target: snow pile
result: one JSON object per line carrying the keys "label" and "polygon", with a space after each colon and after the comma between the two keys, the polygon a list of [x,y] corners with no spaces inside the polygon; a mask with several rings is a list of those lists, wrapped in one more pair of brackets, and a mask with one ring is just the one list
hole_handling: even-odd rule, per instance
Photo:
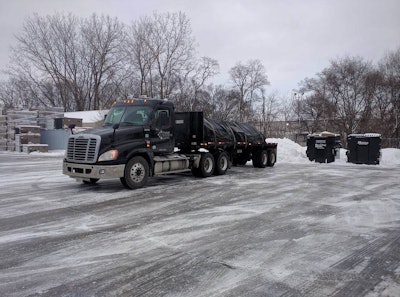
{"label": "snow pile", "polygon": [[69,112],[65,112],[63,116],[67,118],[71,118],[82,119],[83,124],[84,123],[94,123],[103,120],[105,116],[108,112],[108,110],[92,110],[90,111],[85,111]]}
{"label": "snow pile", "polygon": [[[287,138],[269,138],[265,140],[268,142],[278,143],[277,158],[277,162],[288,163],[308,163],[310,162],[306,154],[306,149],[308,148],[302,146]],[[392,165],[400,165],[400,149],[390,148],[381,149],[381,162],[380,164],[389,166]],[[346,149],[340,149],[339,158],[336,159],[335,162],[342,163],[347,163]]]}
{"label": "snow pile", "polygon": [[277,162],[288,163],[306,163],[310,162],[306,154],[306,147],[302,147],[302,146],[287,138],[269,138],[265,140],[268,142],[278,143],[277,154]]}
{"label": "snow pile", "polygon": [[400,163],[400,149],[390,148],[384,148],[386,149],[381,149],[381,164],[388,165],[399,165]]}

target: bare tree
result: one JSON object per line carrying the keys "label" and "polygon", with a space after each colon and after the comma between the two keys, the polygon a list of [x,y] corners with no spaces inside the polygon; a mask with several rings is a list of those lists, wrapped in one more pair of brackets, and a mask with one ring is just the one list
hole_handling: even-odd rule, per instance
{"label": "bare tree", "polygon": [[360,124],[368,117],[372,100],[370,92],[366,92],[366,79],[373,69],[370,63],[365,61],[359,57],[346,57],[331,62],[331,66],[323,70],[320,75],[328,96],[333,103],[335,107],[336,118],[339,124],[338,129],[348,134],[360,132],[363,128]]}
{"label": "bare tree", "polygon": [[1,101],[3,107],[7,109],[10,108],[16,108],[22,103],[21,100],[25,95],[20,93],[23,92],[12,79],[8,79],[0,82],[0,103]]}
{"label": "bare tree", "polygon": [[177,107],[183,110],[190,111],[202,109],[209,105],[208,99],[210,98],[209,94],[206,90],[206,82],[218,73],[219,65],[217,61],[208,57],[202,57],[201,59],[193,61],[193,64],[187,64],[188,68],[181,70],[179,75],[176,76],[177,84],[176,92],[171,96],[176,103]]}
{"label": "bare tree", "polygon": [[106,92],[103,92],[103,88],[109,88],[113,86],[115,79],[121,79],[117,76],[117,72],[122,68],[122,64],[125,57],[120,45],[124,42],[125,34],[123,25],[115,18],[113,19],[108,16],[97,17],[94,13],[89,19],[84,21],[81,28],[82,36],[82,44],[84,44],[85,53],[82,57],[86,62],[89,77],[88,82],[88,99],[86,103],[86,109],[98,109],[103,107],[109,105],[113,98],[106,98]]}
{"label": "bare tree", "polygon": [[335,120],[335,107],[332,101],[329,99],[329,95],[327,91],[323,80],[313,79],[308,79],[308,78],[300,83],[300,90],[304,95],[302,98],[301,108],[301,112],[304,117],[304,124],[306,128],[309,133],[314,133],[320,131],[324,131],[335,130],[332,124]]}
{"label": "bare tree", "polygon": [[80,110],[101,108],[108,104],[109,98],[103,95],[109,94],[109,89],[114,86],[116,80],[122,80],[117,75],[121,69],[120,65],[122,60],[120,48],[121,40],[124,36],[123,26],[115,19],[93,15],[89,20],[83,20],[71,15],[58,14],[44,17],[35,14],[25,20],[22,31],[17,37],[18,44],[14,49],[15,53],[10,75],[19,81],[29,83],[31,89],[37,102],[43,105],[57,106],[62,105],[65,110]]}
{"label": "bare tree", "polygon": [[[239,121],[242,121],[249,117],[252,107],[253,101],[261,98],[260,93],[264,86],[268,85],[269,83],[267,76],[265,72],[265,68],[259,60],[251,60],[245,64],[238,63],[229,71],[230,77],[235,89],[239,92],[240,96],[239,104],[238,108],[239,114]],[[248,110],[246,114],[246,106]]]}
{"label": "bare tree", "polygon": [[279,96],[277,92],[276,91],[266,95],[264,89],[261,90],[262,96],[262,104],[260,112],[260,129],[264,134],[265,135],[272,135],[272,131],[273,127],[272,123],[278,120],[278,116],[279,110],[278,111],[279,103]]}
{"label": "bare tree", "polygon": [[[13,76],[17,76],[20,81],[30,82],[32,89],[41,90],[40,101],[45,104],[52,105],[56,105],[60,103],[67,109],[69,100],[74,99],[77,104],[79,103],[79,95],[74,87],[74,80],[77,76],[74,58],[76,52],[78,52],[78,42],[77,31],[78,19],[70,15],[65,15],[57,14],[53,16],[40,17],[37,13],[25,20],[22,31],[17,37],[18,43],[14,49],[14,54],[13,65],[10,72]],[[55,84],[57,92],[56,97],[50,97],[53,93],[48,93],[48,83]]]}
{"label": "bare tree", "polygon": [[151,18],[147,17],[143,17],[137,21],[132,23],[128,29],[126,43],[127,56],[131,66],[131,75],[136,78],[139,89],[139,95],[146,95],[150,97],[154,97],[153,89],[154,81],[153,76],[155,64],[155,58],[149,46],[147,46],[150,42],[149,37],[153,31],[153,24]]}
{"label": "bare tree", "polygon": [[381,80],[379,85],[378,90],[375,94],[375,105],[381,119],[386,119],[383,123],[388,129],[385,134],[388,137],[400,138],[400,47],[398,49],[392,52],[388,52],[381,60],[378,65]]}
{"label": "bare tree", "polygon": [[132,51],[130,57],[132,62],[132,66],[138,68],[140,75],[140,85],[141,91],[152,97],[166,98],[170,96],[176,87],[177,81],[176,77],[188,69],[193,61],[194,55],[194,39],[191,34],[192,34],[189,20],[183,12],[176,13],[166,13],[162,14],[154,13],[152,17],[145,17],[132,24],[129,33],[129,47]]}
{"label": "bare tree", "polygon": [[237,120],[237,111],[236,107],[239,101],[239,94],[236,90],[229,89],[222,85],[215,86],[211,85],[207,88],[210,95],[213,108],[209,115],[210,117],[227,121]]}

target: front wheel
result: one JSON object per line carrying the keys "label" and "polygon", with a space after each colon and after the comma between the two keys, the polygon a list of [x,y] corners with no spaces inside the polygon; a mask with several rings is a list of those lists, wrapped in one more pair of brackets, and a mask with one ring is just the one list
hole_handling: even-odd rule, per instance
{"label": "front wheel", "polygon": [[124,177],[120,179],[122,184],[126,187],[130,189],[134,189],[142,187],[146,184],[148,179],[149,173],[149,167],[148,163],[144,158],[140,156],[136,156],[129,160],[129,161],[125,167],[124,173]]}

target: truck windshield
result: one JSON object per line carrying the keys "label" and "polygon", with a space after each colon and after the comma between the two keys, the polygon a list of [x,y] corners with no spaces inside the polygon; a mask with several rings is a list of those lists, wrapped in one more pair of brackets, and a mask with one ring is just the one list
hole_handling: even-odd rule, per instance
{"label": "truck windshield", "polygon": [[144,106],[130,105],[128,106],[115,106],[111,108],[105,120],[104,125],[108,126],[116,124],[125,125],[140,126],[148,124],[152,108],[149,106]]}

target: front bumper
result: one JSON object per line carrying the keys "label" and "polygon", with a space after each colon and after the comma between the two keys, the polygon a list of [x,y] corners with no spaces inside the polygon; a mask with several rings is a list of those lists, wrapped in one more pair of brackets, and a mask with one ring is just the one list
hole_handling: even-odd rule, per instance
{"label": "front bumper", "polygon": [[125,166],[124,164],[118,165],[98,165],[84,164],[74,163],[63,161],[63,174],[67,175],[74,178],[91,179],[89,178],[96,179],[118,178],[124,176],[124,172]]}

